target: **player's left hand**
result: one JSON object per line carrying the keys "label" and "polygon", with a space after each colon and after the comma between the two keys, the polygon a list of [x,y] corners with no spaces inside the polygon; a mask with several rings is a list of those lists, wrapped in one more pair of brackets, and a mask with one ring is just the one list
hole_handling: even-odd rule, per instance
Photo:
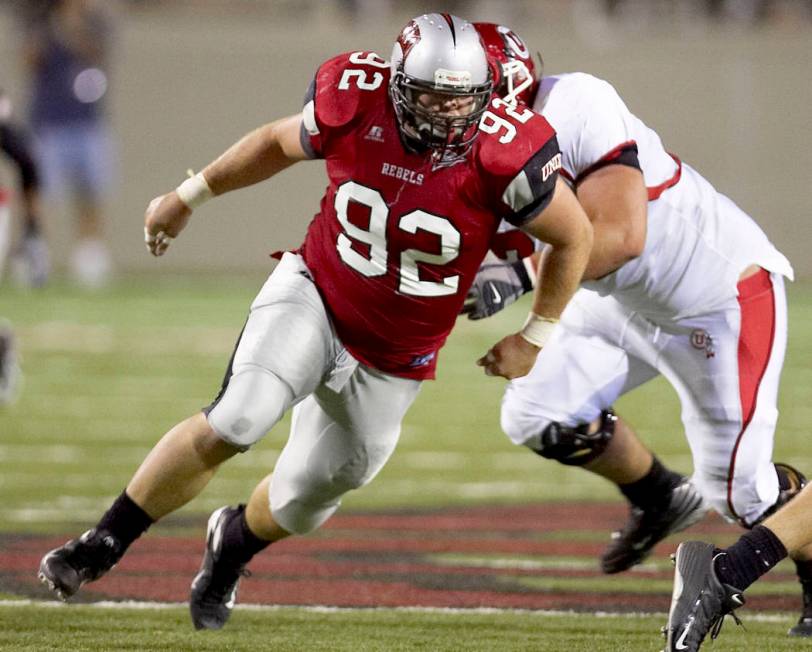
{"label": "player's left hand", "polygon": [[499,376],[509,379],[517,378],[528,374],[532,368],[540,349],[526,340],[518,333],[514,333],[505,337],[492,347],[485,356],[477,360],[477,365],[483,367],[486,375],[493,376]]}

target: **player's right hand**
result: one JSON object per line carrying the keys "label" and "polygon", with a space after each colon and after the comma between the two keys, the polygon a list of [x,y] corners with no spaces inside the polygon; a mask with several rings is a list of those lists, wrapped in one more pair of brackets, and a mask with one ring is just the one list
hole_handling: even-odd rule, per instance
{"label": "player's right hand", "polygon": [[503,338],[492,347],[484,356],[477,360],[476,364],[484,368],[485,374],[489,376],[500,376],[509,380],[527,375],[534,366],[540,347],[529,342],[519,333],[514,333]]}
{"label": "player's right hand", "polygon": [[185,228],[192,211],[179,198],[177,192],[173,191],[164,195],[154,198],[149,204],[145,213],[144,237],[147,250],[154,256],[160,256],[164,254],[172,240]]}

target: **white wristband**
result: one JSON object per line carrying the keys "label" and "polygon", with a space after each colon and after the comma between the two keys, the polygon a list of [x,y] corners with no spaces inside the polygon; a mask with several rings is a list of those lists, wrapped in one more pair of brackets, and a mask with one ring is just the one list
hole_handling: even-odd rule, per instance
{"label": "white wristband", "polygon": [[186,180],[176,188],[176,192],[181,201],[192,211],[215,196],[202,173],[198,172]]}
{"label": "white wristband", "polygon": [[543,317],[531,312],[528,316],[520,334],[526,341],[542,349],[548,341],[559,319]]}

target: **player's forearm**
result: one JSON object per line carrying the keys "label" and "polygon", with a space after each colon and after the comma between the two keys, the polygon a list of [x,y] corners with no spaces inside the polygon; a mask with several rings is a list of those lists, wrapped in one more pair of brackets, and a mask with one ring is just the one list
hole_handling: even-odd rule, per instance
{"label": "player's forearm", "polygon": [[586,268],[592,245],[592,232],[587,222],[578,237],[566,243],[548,247],[543,253],[533,298],[532,312],[542,317],[553,319],[558,319],[572,296],[578,288]]}
{"label": "player's forearm", "polygon": [[290,116],[265,125],[253,131],[242,138],[203,170],[203,175],[212,191],[216,195],[249,186],[270,178],[305,157],[298,143],[300,116]]}

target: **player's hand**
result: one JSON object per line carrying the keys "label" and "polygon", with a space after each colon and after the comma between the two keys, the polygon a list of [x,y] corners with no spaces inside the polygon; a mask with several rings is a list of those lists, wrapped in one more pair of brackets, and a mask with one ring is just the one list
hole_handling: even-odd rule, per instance
{"label": "player's hand", "polygon": [[535,363],[537,355],[541,349],[527,341],[518,332],[505,337],[490,349],[487,354],[478,360],[476,364],[484,368],[485,374],[491,376],[500,376],[508,379],[512,379],[527,375]]}
{"label": "player's hand", "polygon": [[147,250],[154,256],[160,256],[164,254],[172,240],[181,232],[188,222],[191,211],[178,197],[175,191],[155,198],[149,204],[145,213],[145,220],[144,233]]}
{"label": "player's hand", "polygon": [[497,259],[494,255],[490,255],[479,269],[466,297],[461,313],[466,314],[470,320],[478,320],[491,316],[514,302],[525,293],[533,289],[532,283],[521,261],[517,263],[510,263]]}

